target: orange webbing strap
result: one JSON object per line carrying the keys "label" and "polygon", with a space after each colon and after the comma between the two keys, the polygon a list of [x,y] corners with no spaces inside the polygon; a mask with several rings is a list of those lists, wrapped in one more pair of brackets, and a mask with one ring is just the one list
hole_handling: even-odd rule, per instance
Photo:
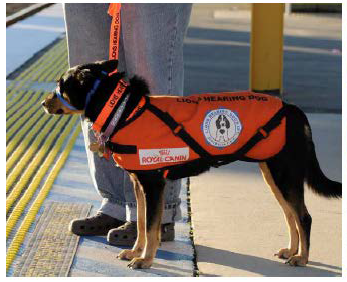
{"label": "orange webbing strap", "polygon": [[111,17],[112,15],[112,20],[110,34],[109,55],[109,59],[112,60],[118,60],[119,46],[120,32],[121,26],[120,28],[121,22],[121,13],[120,15],[121,4],[119,3],[111,3],[109,6],[108,13]]}
{"label": "orange webbing strap", "polygon": [[127,84],[124,80],[120,80],[117,85],[117,86],[108,100],[92,126],[93,130],[100,132],[103,126],[107,119],[121,99],[121,98],[125,91],[127,86]]}
{"label": "orange webbing strap", "polygon": [[127,121],[133,117],[140,109],[142,109],[146,102],[146,99],[143,97],[142,97],[139,103],[134,109],[131,113],[127,118],[126,121]]}

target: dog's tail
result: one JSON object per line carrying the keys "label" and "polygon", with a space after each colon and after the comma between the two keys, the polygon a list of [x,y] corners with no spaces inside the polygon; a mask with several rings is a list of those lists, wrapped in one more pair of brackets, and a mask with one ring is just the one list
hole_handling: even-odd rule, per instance
{"label": "dog's tail", "polygon": [[313,191],[319,195],[329,198],[342,198],[342,183],[331,180],[325,176],[321,169],[317,158],[314,144],[312,140],[312,136],[310,127],[308,122],[306,116],[305,117],[307,122],[305,126],[305,132],[308,151],[306,167],[306,173],[305,178],[308,185]]}

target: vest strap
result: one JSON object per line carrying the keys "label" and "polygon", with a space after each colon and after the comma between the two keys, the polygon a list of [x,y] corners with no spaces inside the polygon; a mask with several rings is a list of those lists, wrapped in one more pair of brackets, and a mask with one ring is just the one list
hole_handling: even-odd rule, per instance
{"label": "vest strap", "polygon": [[172,117],[171,115],[163,111],[157,107],[149,103],[146,108],[149,110],[160,119],[171,129],[173,134],[179,137],[194,151],[202,158],[206,160],[214,167],[218,167],[229,163],[235,161],[242,159],[257,143],[269,136],[270,132],[279,126],[286,114],[287,107],[284,102],[282,107],[264,126],[260,127],[254,135],[238,150],[234,154],[230,155],[218,156],[213,156],[208,152],[197,142],[190,136],[184,128],[182,124],[177,123]]}
{"label": "vest strap", "polygon": [[178,137],[182,139],[188,146],[202,158],[206,159],[207,160],[211,160],[212,158],[211,154],[204,149],[195,139],[193,139],[183,126],[183,125],[176,122],[171,115],[166,112],[163,112],[161,109],[149,103],[147,105],[147,109],[150,111],[161,120],[171,129],[173,134]]}
{"label": "vest strap", "polygon": [[106,145],[113,153],[124,154],[137,154],[137,146],[133,145],[124,145],[116,143],[115,143],[108,141],[107,143],[106,141]]}
{"label": "vest strap", "polygon": [[263,126],[259,128],[256,134],[251,137],[243,146],[232,155],[222,156],[218,158],[213,166],[216,167],[238,160],[245,156],[256,144],[262,140],[267,138],[272,130],[279,126],[286,114],[287,107],[284,102],[281,109],[277,111],[277,113]]}
{"label": "vest strap", "polygon": [[[111,117],[110,117],[113,112],[114,115],[114,109],[117,109],[121,100],[121,99],[126,92],[126,90],[128,85],[122,78],[118,83],[112,94],[110,96],[108,100],[105,104],[102,110],[99,114],[96,120],[93,125],[93,129],[100,132],[103,128],[106,123],[110,122]],[[106,129],[105,127],[104,130]]]}

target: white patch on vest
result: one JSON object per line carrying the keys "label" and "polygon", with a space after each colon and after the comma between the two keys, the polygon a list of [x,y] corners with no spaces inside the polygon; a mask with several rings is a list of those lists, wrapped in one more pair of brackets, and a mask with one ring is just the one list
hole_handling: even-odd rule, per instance
{"label": "white patch on vest", "polygon": [[226,147],[231,144],[236,142],[242,129],[242,125],[238,116],[237,113],[225,108],[222,108],[214,110],[208,112],[205,117],[202,126],[202,130],[208,144],[220,148]]}
{"label": "white patch on vest", "polygon": [[139,152],[139,157],[140,165],[153,165],[163,163],[168,163],[181,162],[189,160],[189,149],[188,147],[185,147],[181,148],[174,148],[152,149],[140,149]]}

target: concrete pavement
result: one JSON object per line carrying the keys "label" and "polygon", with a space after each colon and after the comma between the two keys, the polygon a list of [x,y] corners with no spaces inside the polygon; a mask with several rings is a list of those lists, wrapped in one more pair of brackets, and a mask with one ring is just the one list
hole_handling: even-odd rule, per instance
{"label": "concrete pavement", "polygon": [[[287,246],[289,238],[286,225],[280,208],[262,178],[257,164],[237,162],[190,179],[190,195],[192,210],[192,220],[198,267],[200,276],[340,276],[342,271],[342,200],[328,200],[306,191],[306,202],[313,219],[311,242],[310,262],[306,268],[294,268],[288,266],[272,255],[280,249]],[[341,114],[328,114],[328,112],[341,113],[341,18],[322,15],[303,15],[293,14],[285,17],[284,89],[285,99],[298,105],[307,112],[319,112],[323,114],[308,114],[319,160],[323,171],[332,179],[342,181],[341,147],[342,133]],[[224,4],[195,5],[185,46],[186,62],[186,84],[187,93],[247,89],[248,83],[250,11],[234,10]]]}
{"label": "concrete pavement", "polygon": [[60,35],[65,32],[65,26],[63,18],[62,9],[62,5],[54,5],[54,6],[43,10],[39,13],[18,22],[17,23],[6,28],[6,75],[10,74],[39,51],[48,45]]}
{"label": "concrete pavement", "polygon": [[[311,112],[326,112],[341,113],[342,102],[341,97],[342,78],[341,74],[342,66],[341,62],[342,30],[341,17],[336,16],[301,14],[285,15],[284,24],[284,71],[283,75],[284,97],[288,100]],[[249,88],[249,57],[250,27],[251,15],[249,11],[231,9],[230,4],[194,4],[184,48],[185,62],[185,94],[243,90]]]}

